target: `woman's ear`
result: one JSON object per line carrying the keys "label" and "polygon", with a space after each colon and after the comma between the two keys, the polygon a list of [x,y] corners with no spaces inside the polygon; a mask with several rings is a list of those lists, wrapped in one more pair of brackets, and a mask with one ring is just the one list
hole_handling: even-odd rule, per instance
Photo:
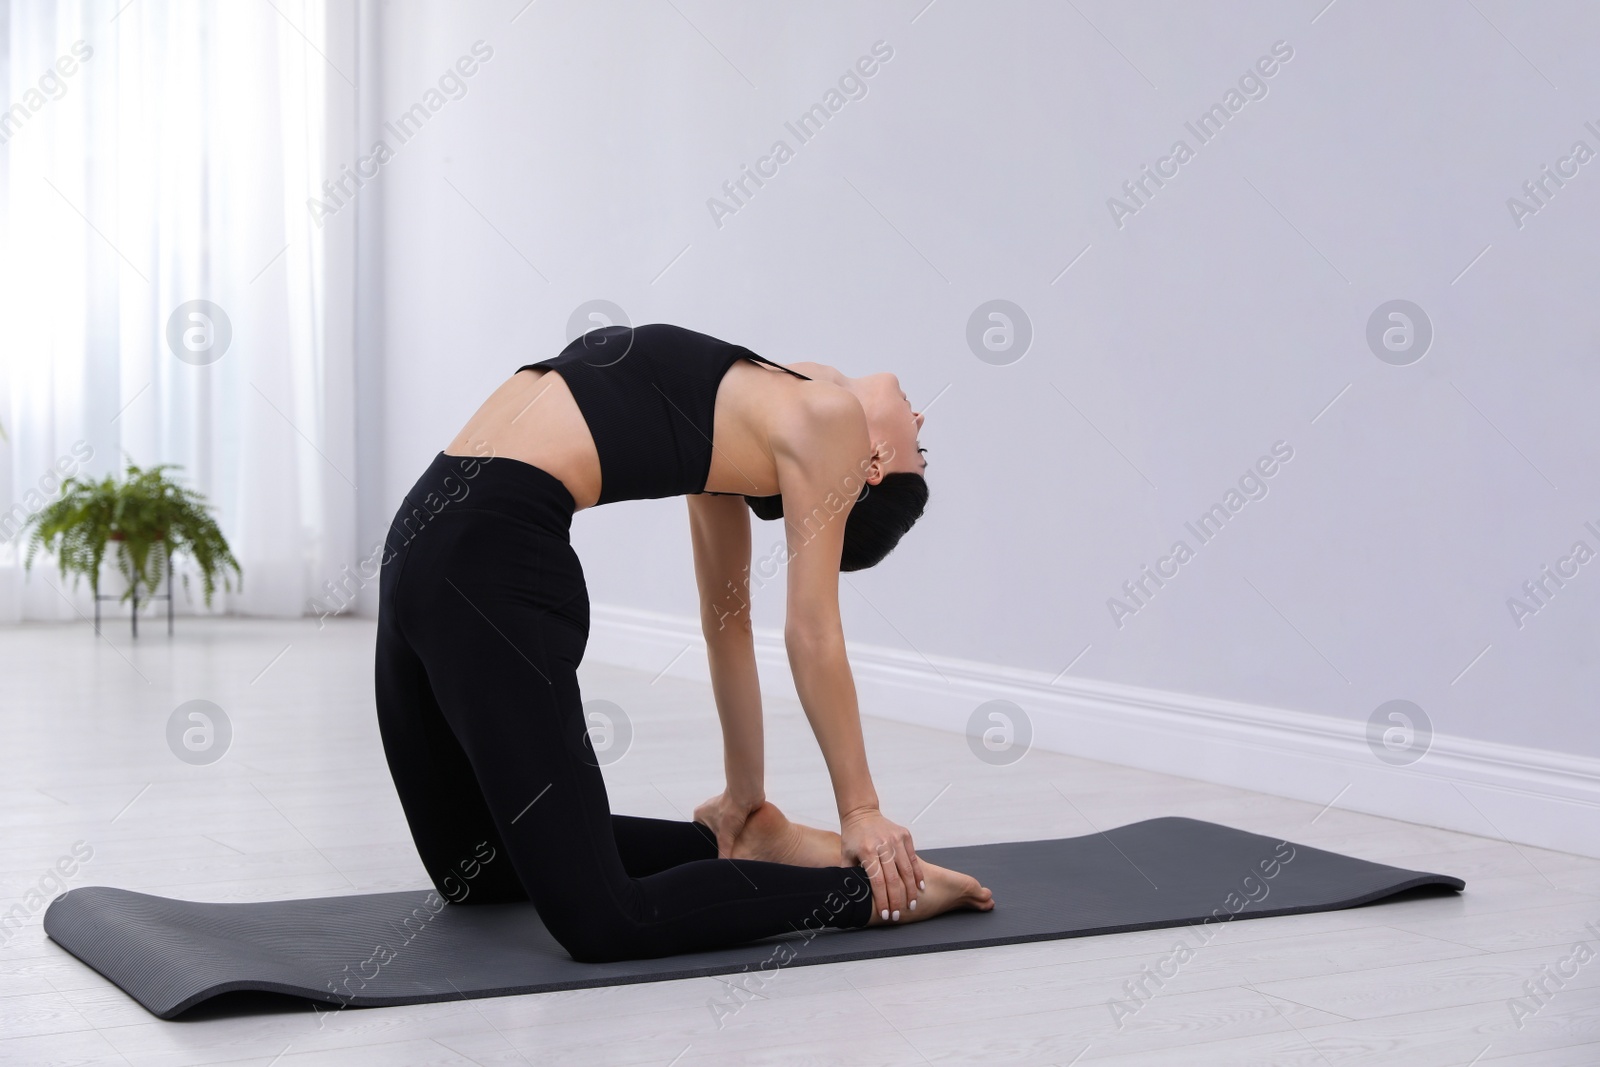
{"label": "woman's ear", "polygon": [[864,480],[868,485],[878,485],[886,474],[883,464],[885,459],[884,451],[887,445],[881,442],[874,444],[874,448]]}

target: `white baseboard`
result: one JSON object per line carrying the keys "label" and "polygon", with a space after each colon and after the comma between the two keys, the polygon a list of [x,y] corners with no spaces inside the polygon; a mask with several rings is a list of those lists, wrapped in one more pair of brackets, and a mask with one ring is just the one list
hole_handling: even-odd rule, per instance
{"label": "white baseboard", "polygon": [[[1437,734],[1423,758],[1399,768],[1379,761],[1367,745],[1366,722],[1074,677],[1051,678],[1040,672],[854,644],[848,650],[863,713],[964,734],[975,707],[989,700],[1006,699],[1022,707],[1032,724],[1033,747],[1255,791],[1499,839],[1600,859],[1600,759]],[[601,662],[699,680],[709,679],[698,619],[594,604],[588,658]],[[756,650],[767,694],[796,699],[780,633],[756,631]]]}

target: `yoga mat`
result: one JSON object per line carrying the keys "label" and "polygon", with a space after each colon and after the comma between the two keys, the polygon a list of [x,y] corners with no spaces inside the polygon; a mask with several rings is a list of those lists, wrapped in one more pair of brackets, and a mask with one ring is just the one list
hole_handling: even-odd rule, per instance
{"label": "yoga mat", "polygon": [[531,904],[453,905],[428,890],[253,903],[195,903],[106,887],[75,888],[54,899],[43,918],[47,935],[164,1020],[220,994],[246,989],[296,995],[340,1007],[396,1005],[750,972],[749,983],[788,967],[1348,908],[1426,885],[1463,890],[1459,877],[1396,868],[1189,818],[1165,817],[1075,838],[930,849],[921,854],[930,861],[974,875],[994,892],[997,907],[990,913],[957,912],[915,924],[848,931],[803,932],[730,948],[652,960],[597,964],[576,963],[552,940]]}

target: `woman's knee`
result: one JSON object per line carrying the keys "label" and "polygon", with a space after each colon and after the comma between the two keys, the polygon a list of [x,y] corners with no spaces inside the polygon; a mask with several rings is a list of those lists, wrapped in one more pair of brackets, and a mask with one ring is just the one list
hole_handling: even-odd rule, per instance
{"label": "woman's knee", "polygon": [[613,915],[609,917],[591,914],[576,917],[571,921],[544,922],[555,939],[575,961],[582,963],[604,963],[644,958],[653,955],[639,925]]}
{"label": "woman's knee", "polygon": [[538,908],[541,919],[552,936],[575,961],[585,963],[601,963],[644,958],[654,955],[646,927],[639,919],[609,901],[591,899],[587,901],[541,901]]}

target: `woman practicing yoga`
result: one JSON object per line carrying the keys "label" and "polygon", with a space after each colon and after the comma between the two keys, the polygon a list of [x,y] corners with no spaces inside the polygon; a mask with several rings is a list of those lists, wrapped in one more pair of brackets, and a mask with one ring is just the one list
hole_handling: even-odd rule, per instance
{"label": "woman practicing yoga", "polygon": [[[580,962],[652,957],[712,948],[819,925],[843,928],[921,920],[955,908],[991,909],[991,894],[974,879],[918,859],[908,830],[883,816],[870,774],[839,615],[838,574],[878,563],[920,515],[927,495],[917,434],[922,421],[889,373],[851,379],[826,366],[782,367],[744,348],[676,326],[592,330],[553,358],[521,368],[494,392],[408,493],[390,527],[382,565],[375,673],[378,717],[389,766],[424,867],[445,899],[489,903],[531,900],[554,938]],[[591,621],[583,571],[568,539],[573,513],[601,502],[687,495],[701,616],[724,743],[726,790],[681,822],[612,815],[576,679]],[[785,516],[788,550],[786,646],[799,697],[825,757],[840,814],[839,834],[791,823],[765,799],[760,694],[747,601],[751,539],[747,505],[761,517]]]}

